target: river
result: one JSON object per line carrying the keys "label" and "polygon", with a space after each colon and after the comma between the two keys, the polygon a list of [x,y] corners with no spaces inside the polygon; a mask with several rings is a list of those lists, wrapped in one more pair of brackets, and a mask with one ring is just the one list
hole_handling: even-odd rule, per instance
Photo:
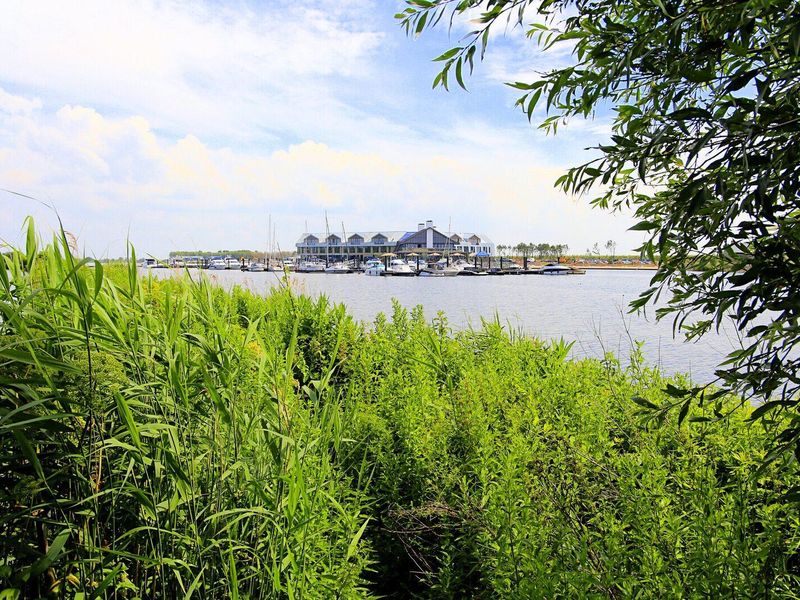
{"label": "river", "polygon": [[[543,339],[562,338],[573,342],[572,357],[601,357],[607,351],[613,352],[625,362],[629,356],[633,340],[644,342],[643,352],[648,363],[669,374],[686,373],[697,383],[705,383],[714,379],[713,371],[725,355],[739,345],[732,326],[720,333],[710,333],[700,340],[692,343],[673,338],[671,320],[656,321],[651,307],[646,314],[628,314],[627,304],[647,288],[653,272],[642,270],[590,270],[586,275],[553,277],[530,275],[512,276],[424,278],[416,277],[370,277],[359,274],[342,275],[293,273],[290,277],[294,290],[314,296],[324,294],[334,302],[345,304],[350,314],[361,321],[372,322],[379,311],[391,315],[392,297],[408,308],[421,304],[429,321],[440,310],[446,315],[450,326],[455,329],[480,326],[482,318],[493,320],[497,314],[503,324],[525,334]],[[224,287],[239,285],[263,294],[280,283],[281,273],[252,273],[236,271],[207,271],[203,273]],[[155,269],[156,276],[168,276],[172,271]]]}

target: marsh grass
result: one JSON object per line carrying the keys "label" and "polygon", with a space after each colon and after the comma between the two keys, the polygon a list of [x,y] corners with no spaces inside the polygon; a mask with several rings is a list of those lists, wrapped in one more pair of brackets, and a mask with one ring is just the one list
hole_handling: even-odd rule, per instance
{"label": "marsh grass", "polygon": [[341,307],[297,294],[287,285],[263,299],[239,288],[226,292],[202,277],[140,278],[133,249],[126,265],[109,266],[74,258],[65,236],[40,249],[30,222],[26,247],[3,257],[0,273],[0,595],[5,597],[224,598],[468,597],[483,598],[624,597],[796,597],[799,565],[798,507],[782,496],[798,480],[794,464],[775,464],[755,477],[769,434],[747,421],[747,406],[722,422],[713,415],[737,399],[718,399],[716,406],[693,410],[684,423],[645,424],[632,396],[656,405],[668,401],[665,378],[635,357],[627,367],[610,353],[602,360],[569,361],[569,344],[531,340],[502,326],[499,317],[472,330],[452,335],[442,314],[427,322],[420,307],[409,312],[397,305],[368,329],[354,322]]}

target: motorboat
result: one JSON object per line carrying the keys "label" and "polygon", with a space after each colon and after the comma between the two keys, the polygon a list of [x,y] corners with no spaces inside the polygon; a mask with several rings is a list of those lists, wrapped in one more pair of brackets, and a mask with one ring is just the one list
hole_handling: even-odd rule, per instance
{"label": "motorboat", "polygon": [[259,262],[252,262],[247,266],[247,271],[252,272],[264,272],[268,270],[267,266],[263,263]]}
{"label": "motorboat", "polygon": [[228,269],[227,263],[225,259],[219,257],[215,257],[210,260],[207,268],[210,270],[224,270]]}
{"label": "motorboat", "polygon": [[403,259],[395,258],[390,263],[384,274],[390,276],[415,276],[416,272]]}
{"label": "motorboat", "polygon": [[447,265],[445,261],[440,261],[436,263],[432,263],[421,269],[419,275],[422,276],[427,276],[450,277],[457,276],[461,270],[457,267],[453,265]]}
{"label": "motorboat", "polygon": [[144,268],[158,268],[158,261],[153,258],[144,258],[139,261],[139,267]]}
{"label": "motorboat", "polygon": [[229,270],[241,270],[242,266],[241,262],[235,258],[230,256],[226,256],[223,260],[225,261],[226,266],[225,268]]}
{"label": "motorboat", "polygon": [[544,275],[567,275],[572,274],[572,270],[570,267],[563,265],[550,263],[544,266],[539,269],[539,274]]}
{"label": "motorboat", "polygon": [[325,266],[323,263],[314,261],[305,261],[300,263],[296,269],[297,272],[306,273],[320,273],[325,272]]}
{"label": "motorboat", "polygon": [[324,269],[325,273],[334,274],[345,274],[353,272],[350,266],[343,262],[338,262],[329,266]]}
{"label": "motorboat", "polygon": [[385,274],[386,268],[384,264],[380,260],[376,259],[371,259],[366,261],[364,269],[364,274],[371,276],[381,276]]}

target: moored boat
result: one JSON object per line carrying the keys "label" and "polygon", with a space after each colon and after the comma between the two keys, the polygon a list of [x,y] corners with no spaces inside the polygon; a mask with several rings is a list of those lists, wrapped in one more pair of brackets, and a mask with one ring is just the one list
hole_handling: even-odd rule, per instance
{"label": "moored boat", "polygon": [[376,259],[370,259],[366,261],[364,268],[364,274],[370,276],[381,276],[385,274],[386,268],[384,264],[380,260]]}
{"label": "moored boat", "polygon": [[390,263],[389,267],[386,269],[384,274],[388,276],[416,276],[415,272],[403,259],[395,258]]}
{"label": "moored boat", "polygon": [[324,269],[325,273],[332,274],[347,274],[352,272],[350,266],[343,262],[339,262],[333,264],[329,266]]}
{"label": "moored boat", "polygon": [[296,269],[297,272],[306,273],[321,273],[325,272],[325,266],[323,263],[315,261],[304,261],[299,264]]}

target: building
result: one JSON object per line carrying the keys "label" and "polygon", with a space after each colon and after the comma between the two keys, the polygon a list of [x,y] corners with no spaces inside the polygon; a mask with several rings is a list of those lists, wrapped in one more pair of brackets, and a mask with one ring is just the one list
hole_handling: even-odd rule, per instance
{"label": "building", "polygon": [[436,229],[432,221],[418,224],[417,231],[370,231],[341,234],[331,233],[330,234],[305,232],[296,243],[297,253],[301,258],[312,258],[338,260],[348,257],[362,259],[387,253],[401,254],[414,252],[420,254],[451,252],[460,252],[466,255],[481,253],[481,255],[495,256],[495,245],[486,235],[472,232],[446,234]]}

